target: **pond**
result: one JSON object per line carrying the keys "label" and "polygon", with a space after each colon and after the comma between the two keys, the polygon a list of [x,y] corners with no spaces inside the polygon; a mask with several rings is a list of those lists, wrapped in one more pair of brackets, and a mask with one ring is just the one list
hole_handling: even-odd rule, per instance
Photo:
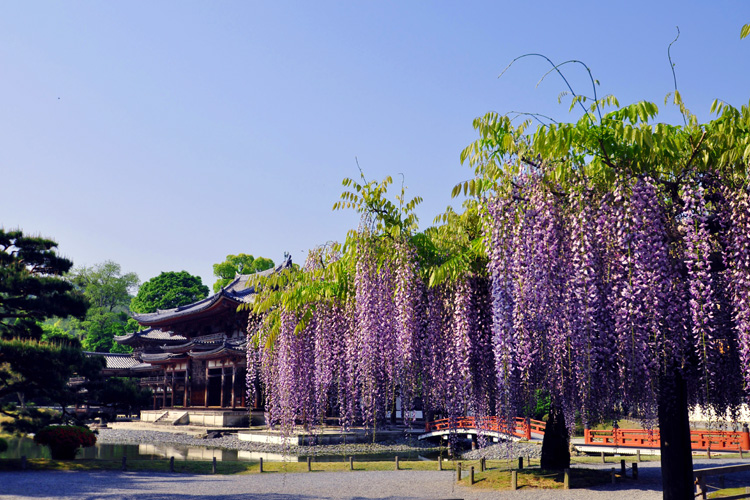
{"label": "pond", "polygon": [[[238,450],[229,450],[217,448],[182,445],[167,443],[156,443],[152,444],[98,444],[80,451],[75,459],[88,459],[119,460],[124,455],[133,460],[157,460],[173,457],[177,460],[187,460],[210,461],[215,457],[218,461],[258,461],[260,457],[265,461],[305,461],[307,457],[287,454]],[[9,446],[7,451],[0,454],[0,458],[18,458],[22,456],[29,458],[51,458],[48,447],[36,445],[31,438],[6,438]],[[363,461],[392,461],[397,454],[403,460],[437,460],[440,454],[437,450],[411,450],[405,451],[371,454],[357,454],[354,460]],[[314,461],[324,462],[348,461],[348,457],[340,455],[316,455]]]}

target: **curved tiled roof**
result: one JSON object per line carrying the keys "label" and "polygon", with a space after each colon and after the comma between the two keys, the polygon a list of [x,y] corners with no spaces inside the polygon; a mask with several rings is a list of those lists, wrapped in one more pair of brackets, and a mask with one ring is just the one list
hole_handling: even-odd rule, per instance
{"label": "curved tiled roof", "polygon": [[236,305],[251,302],[255,291],[253,286],[248,287],[247,284],[250,278],[270,275],[292,266],[291,257],[287,256],[286,260],[275,268],[248,275],[239,275],[231,282],[217,293],[207,298],[187,305],[165,310],[158,310],[153,313],[133,314],[134,319],[145,325],[187,317],[210,309],[223,300],[227,300]]}
{"label": "curved tiled roof", "polygon": [[141,356],[141,360],[145,363],[152,363],[168,361],[174,359],[186,359],[187,355],[180,353],[181,354],[165,353],[142,353]]}
{"label": "curved tiled roof", "polygon": [[105,365],[104,369],[111,370],[121,370],[130,368],[139,364],[138,360],[128,353],[110,353],[88,352],[84,352],[87,357],[103,357],[105,361]]}
{"label": "curved tiled roof", "polygon": [[214,349],[205,351],[192,351],[189,353],[190,357],[199,359],[204,358],[218,357],[222,355],[246,356],[246,341],[242,342],[238,342],[224,341],[221,345]]}
{"label": "curved tiled roof", "polygon": [[171,332],[153,328],[147,328],[149,329],[114,337],[114,340],[120,344],[129,345],[137,343],[139,340],[151,343],[165,342],[170,343],[178,342],[187,340],[185,336],[173,334]]}

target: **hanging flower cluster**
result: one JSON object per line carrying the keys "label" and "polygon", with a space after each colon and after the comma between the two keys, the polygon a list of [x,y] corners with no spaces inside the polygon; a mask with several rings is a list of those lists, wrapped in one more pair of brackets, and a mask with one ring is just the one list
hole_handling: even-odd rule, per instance
{"label": "hanging flower cluster", "polygon": [[[677,370],[690,382],[692,403],[709,406],[722,416],[728,409],[734,412],[741,401],[739,361],[750,362],[749,302],[750,256],[747,195],[742,190],[725,211],[724,231],[710,229],[708,215],[721,212],[719,196],[711,200],[702,187],[688,187],[668,206],[669,197],[648,177],[617,181],[613,192],[600,194],[590,186],[573,184],[567,194],[553,193],[540,174],[528,174],[515,181],[512,194],[486,202],[485,230],[492,288],[492,312],[499,413],[510,417],[518,415],[534,389],[545,388],[568,416],[579,410],[588,422],[614,409],[648,419],[655,418],[660,374]],[[723,251],[728,268],[724,271],[711,264]]]}
{"label": "hanging flower cluster", "polygon": [[[247,385],[252,397],[262,388],[270,422],[286,428],[299,424],[317,427],[328,417],[338,418],[341,425],[376,427],[396,418],[397,410],[407,422],[419,407],[430,416],[456,418],[464,415],[513,417],[529,415],[529,403],[545,391],[571,427],[578,411],[587,423],[615,411],[653,420],[664,373],[678,373],[688,382],[691,403],[713,408],[719,414],[736,411],[750,376],[750,193],[713,183],[710,174],[670,190],[646,175],[617,179],[604,191],[582,178],[556,190],[544,173],[531,168],[516,176],[503,193],[484,200],[480,208],[486,268],[465,267],[454,279],[427,287],[423,266],[427,266],[414,242],[401,233],[365,224],[350,237],[344,264],[330,277],[320,254],[305,267],[312,278],[305,300],[280,304],[277,331],[265,332],[261,321],[250,325]],[[336,293],[322,293],[321,282],[337,279]],[[263,336],[273,336],[273,342],[257,342]]]}

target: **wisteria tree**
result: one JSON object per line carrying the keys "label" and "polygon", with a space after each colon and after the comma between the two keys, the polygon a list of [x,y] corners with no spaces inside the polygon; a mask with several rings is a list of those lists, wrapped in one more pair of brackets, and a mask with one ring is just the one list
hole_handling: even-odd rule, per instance
{"label": "wisteria tree", "polygon": [[513,117],[490,113],[474,122],[481,137],[461,154],[475,167],[476,178],[460,186],[481,200],[485,217],[486,240],[492,284],[493,338],[497,370],[499,413],[516,415],[537,387],[550,389],[554,405],[569,423],[577,410],[587,422],[616,411],[660,423],[664,498],[691,498],[693,490],[688,405],[700,405],[722,418],[734,419],[750,384],[749,288],[750,256],[747,170],[750,159],[750,106],[738,109],[716,101],[711,110],[717,118],[700,124],[675,91],[671,99],[681,112],[685,122],[678,126],[657,122],[658,106],[644,101],[622,108],[611,95],[585,107],[586,98],[574,95],[571,107],[584,109],[576,123],[544,123],[529,135],[527,122],[514,127]]}

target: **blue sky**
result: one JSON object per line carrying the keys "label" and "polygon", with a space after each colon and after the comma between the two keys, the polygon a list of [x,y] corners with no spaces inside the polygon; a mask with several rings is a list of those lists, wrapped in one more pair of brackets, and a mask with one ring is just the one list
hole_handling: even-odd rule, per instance
{"label": "blue sky", "polygon": [[[341,179],[359,176],[355,157],[369,179],[403,175],[410,194],[426,199],[418,211],[423,228],[450,203],[451,186],[469,177],[469,168],[460,165],[459,152],[475,138],[471,120],[489,111],[541,112],[561,119],[576,119],[556,100],[564,85],[554,76],[535,86],[548,68],[541,59],[523,59],[500,79],[496,77],[515,56],[539,51],[558,63],[572,58],[586,61],[601,84],[599,94],[615,94],[622,103],[650,99],[663,108],[664,95],[674,88],[666,51],[679,26],[682,35],[672,50],[680,90],[692,111],[705,120],[714,97],[739,107],[750,100],[750,39],[739,40],[740,26],[750,22],[750,1],[511,2],[372,1],[327,2],[291,2],[174,2],[2,2],[0,13],[0,225],[57,239],[61,252],[81,266],[113,260],[145,281],[163,271],[187,270],[212,285],[212,265],[231,253],[250,253],[280,261],[285,251],[302,264],[308,249],[331,240],[340,241],[359,222],[355,213],[330,211],[342,190]],[[588,94],[591,87],[581,69],[569,65],[567,73],[577,91]],[[663,120],[676,121],[673,111],[666,111]]]}

